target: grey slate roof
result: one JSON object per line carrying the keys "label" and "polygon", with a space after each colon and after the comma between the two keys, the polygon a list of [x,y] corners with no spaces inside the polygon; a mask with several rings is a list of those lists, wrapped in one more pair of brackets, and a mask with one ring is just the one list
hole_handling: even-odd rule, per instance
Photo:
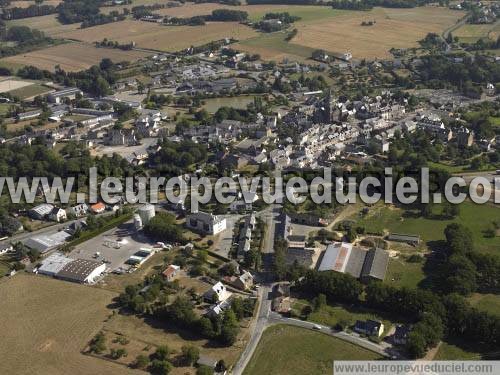
{"label": "grey slate roof", "polygon": [[375,248],[368,251],[361,273],[361,277],[365,278],[368,277],[384,280],[387,269],[389,257],[388,253],[384,250],[379,248]]}

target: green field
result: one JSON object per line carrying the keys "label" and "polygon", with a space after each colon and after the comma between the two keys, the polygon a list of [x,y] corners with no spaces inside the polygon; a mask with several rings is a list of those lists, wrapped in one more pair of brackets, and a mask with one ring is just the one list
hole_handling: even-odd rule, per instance
{"label": "green field", "polygon": [[487,312],[494,315],[500,315],[500,295],[490,294],[482,294],[476,293],[469,298],[470,303],[479,310]]}
{"label": "green field", "polygon": [[265,374],[282,375],[299,375],[332,374],[333,360],[373,360],[380,359],[380,356],[367,350],[324,334],[300,328],[283,325],[278,325],[269,328],[265,331],[251,360],[244,371],[244,375],[261,375]]}
{"label": "green field", "polygon": [[357,225],[364,226],[367,232],[381,232],[385,231],[398,233],[419,234],[424,242],[444,240],[444,230],[447,225],[453,222],[462,224],[470,229],[473,235],[476,249],[482,252],[494,254],[499,254],[500,250],[500,237],[488,238],[484,237],[483,231],[491,227],[493,221],[500,221],[500,210],[496,207],[489,204],[477,205],[472,202],[466,201],[460,205],[460,213],[458,217],[452,220],[430,219],[422,217],[404,217],[405,211],[401,209],[381,205],[371,208],[369,213],[365,217],[358,221]]}
{"label": "green field", "polygon": [[253,103],[254,99],[254,96],[239,96],[237,97],[228,97],[205,99],[203,107],[205,109],[210,113],[215,113],[221,107],[226,106],[235,108],[240,109],[246,109],[248,104]]}
{"label": "green field", "polygon": [[[346,307],[339,305],[331,306],[333,305],[323,305],[318,311],[314,311],[308,316],[307,320],[332,327],[334,327],[339,323],[349,323],[349,326],[354,324],[357,320],[365,320],[369,319],[382,321],[385,326],[385,334],[389,331],[393,323],[384,316],[382,316],[374,312],[357,307]],[[306,306],[311,304],[306,300],[297,300],[292,307],[294,311],[297,315],[301,315],[301,310]]]}
{"label": "green field", "polygon": [[388,270],[384,281],[388,284],[399,287],[417,288],[420,282],[425,279],[425,275],[423,269],[424,263],[411,263],[407,262],[403,259],[395,259],[391,258],[389,261]]}
{"label": "green field", "polygon": [[458,37],[460,42],[473,43],[480,39],[489,39],[496,40],[497,35],[500,30],[500,25],[496,23],[492,24],[466,24],[451,33],[454,37]]}
{"label": "green field", "polygon": [[470,350],[465,350],[462,348],[462,344],[460,344],[460,347],[454,344],[449,342],[443,341],[440,346],[439,350],[433,360],[477,360],[481,359],[481,353],[475,352],[473,348],[470,348]]}
{"label": "green field", "polygon": [[50,89],[46,87],[39,84],[34,84],[32,85],[27,86],[14,90],[10,91],[9,94],[13,96],[19,97],[19,99],[23,100],[28,98],[46,93],[50,91]]}

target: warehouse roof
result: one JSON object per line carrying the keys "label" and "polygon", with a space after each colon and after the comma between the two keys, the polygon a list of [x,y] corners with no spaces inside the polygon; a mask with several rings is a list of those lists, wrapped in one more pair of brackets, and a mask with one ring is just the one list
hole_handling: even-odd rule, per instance
{"label": "warehouse roof", "polygon": [[62,254],[57,252],[52,254],[42,261],[42,265],[38,269],[38,273],[53,276],[63,269],[65,265],[66,265],[73,261],[74,259],[69,258]]}
{"label": "warehouse roof", "polygon": [[98,261],[81,259],[76,259],[62,268],[62,270],[57,273],[56,277],[67,280],[79,282],[84,282],[88,277],[96,268],[100,267],[103,263]]}
{"label": "warehouse roof", "polygon": [[368,250],[361,274],[362,277],[369,277],[376,278],[382,280],[384,279],[387,270],[389,257],[388,253],[384,250],[379,248]]}

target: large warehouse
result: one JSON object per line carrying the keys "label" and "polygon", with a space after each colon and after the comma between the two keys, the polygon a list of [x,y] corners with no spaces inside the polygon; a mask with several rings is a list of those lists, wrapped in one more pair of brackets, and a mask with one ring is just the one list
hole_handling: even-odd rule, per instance
{"label": "large warehouse", "polygon": [[334,271],[349,274],[356,278],[366,281],[373,279],[384,280],[387,269],[389,256],[385,250],[378,248],[374,248],[369,250],[354,246],[350,243],[338,242],[329,245],[326,250],[318,270],[321,271]]}
{"label": "large warehouse", "polygon": [[55,276],[56,278],[68,281],[82,283],[94,283],[99,276],[105,271],[106,266],[104,263],[92,260],[76,259],[69,263],[64,266]]}

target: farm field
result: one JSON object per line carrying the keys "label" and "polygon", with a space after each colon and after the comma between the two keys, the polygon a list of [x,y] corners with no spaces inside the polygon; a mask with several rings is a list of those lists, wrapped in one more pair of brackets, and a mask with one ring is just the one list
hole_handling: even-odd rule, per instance
{"label": "farm field", "polygon": [[364,218],[358,221],[357,225],[364,226],[367,232],[373,232],[373,233],[386,231],[400,233],[419,234],[424,242],[444,240],[444,228],[453,221],[464,225],[470,229],[473,235],[476,250],[492,254],[498,254],[500,247],[500,237],[486,238],[483,232],[492,226],[492,221],[500,221],[500,210],[495,206],[489,204],[477,205],[470,201],[466,201],[460,205],[460,213],[456,219],[450,220],[431,219],[420,217],[404,217],[404,211],[398,208],[392,208],[380,205],[371,209],[369,214]]}
{"label": "farm field", "polygon": [[472,43],[482,38],[487,39],[496,40],[500,33],[500,22],[493,24],[466,24],[451,33],[454,37],[458,37],[461,42],[465,42]]}
{"label": "farm field", "polygon": [[10,94],[17,97],[22,100],[23,100],[39,95],[49,92],[54,90],[40,84],[33,84],[28,86],[23,87],[13,90],[9,91],[9,95]]}
{"label": "farm field", "polygon": [[80,25],[78,23],[66,25],[61,24],[57,19],[57,15],[55,13],[50,15],[20,19],[9,21],[6,22],[8,27],[15,25],[16,26],[26,26],[37,29],[43,32],[47,35],[53,37],[65,38],[64,33],[73,30],[79,29]]}
{"label": "farm field", "polygon": [[14,78],[14,79],[7,78],[7,79],[0,80],[0,93],[9,92],[15,90],[35,84],[33,82],[20,80]]}
{"label": "farm field", "polygon": [[309,330],[285,325],[279,325],[268,328],[264,333],[252,358],[244,371],[244,375],[272,374],[277,375],[293,375],[306,374],[311,375],[332,373],[332,360],[375,360],[380,358],[377,354],[327,335]]}
{"label": "farm field", "polygon": [[[244,342],[238,340],[234,346],[228,348],[215,345],[197,335],[193,332],[171,327],[167,324],[158,320],[150,320],[146,321],[142,318],[132,315],[126,315],[116,314],[103,327],[104,332],[119,333],[133,342],[140,342],[154,346],[167,345],[173,352],[180,353],[182,346],[187,345],[197,346],[200,350],[201,354],[209,356],[216,359],[223,359],[229,365],[235,363],[244,347]],[[174,372],[180,375],[190,371],[188,367],[179,367],[174,369]],[[135,357],[131,354],[131,359]]]}
{"label": "farm field", "polygon": [[110,58],[113,62],[128,61],[134,61],[150,55],[146,52],[134,51],[124,51],[117,49],[99,48],[89,45],[81,43],[69,43],[34,51],[27,53],[8,57],[0,60],[8,63],[32,65],[42,69],[53,71],[55,70],[55,66],[59,65],[64,71],[78,71],[86,69],[97,64],[104,58]]}
{"label": "farm field", "polygon": [[98,331],[111,311],[106,308],[116,294],[90,287],[70,283],[48,278],[21,273],[11,278],[0,281],[0,313],[2,317],[0,324],[2,339],[0,343],[0,373],[22,375],[35,373],[40,375],[77,374],[85,375],[90,373],[115,375],[140,373],[99,359],[83,355],[80,352]]}
{"label": "farm field", "polygon": [[130,20],[123,21],[94,27],[82,30],[76,30],[65,33],[64,37],[87,42],[101,41],[105,37],[109,40],[125,43],[135,42],[138,47],[171,52],[181,50],[189,47],[193,45],[201,45],[216,40],[231,37],[241,40],[247,39],[256,36],[257,32],[249,27],[235,22],[226,22],[208,23],[203,26],[165,26],[153,23]]}
{"label": "farm field", "polygon": [[[313,24],[300,25],[298,28],[299,32],[292,42],[296,44],[342,53],[349,51],[353,54],[353,58],[391,58],[389,51],[392,48],[401,48],[418,47],[418,41],[422,39],[430,32],[439,33],[453,24],[464,15],[464,13],[436,7],[421,7],[410,9],[398,9],[376,8],[367,12],[361,12],[349,13],[318,21]],[[361,26],[362,21],[376,21],[374,26]]]}

